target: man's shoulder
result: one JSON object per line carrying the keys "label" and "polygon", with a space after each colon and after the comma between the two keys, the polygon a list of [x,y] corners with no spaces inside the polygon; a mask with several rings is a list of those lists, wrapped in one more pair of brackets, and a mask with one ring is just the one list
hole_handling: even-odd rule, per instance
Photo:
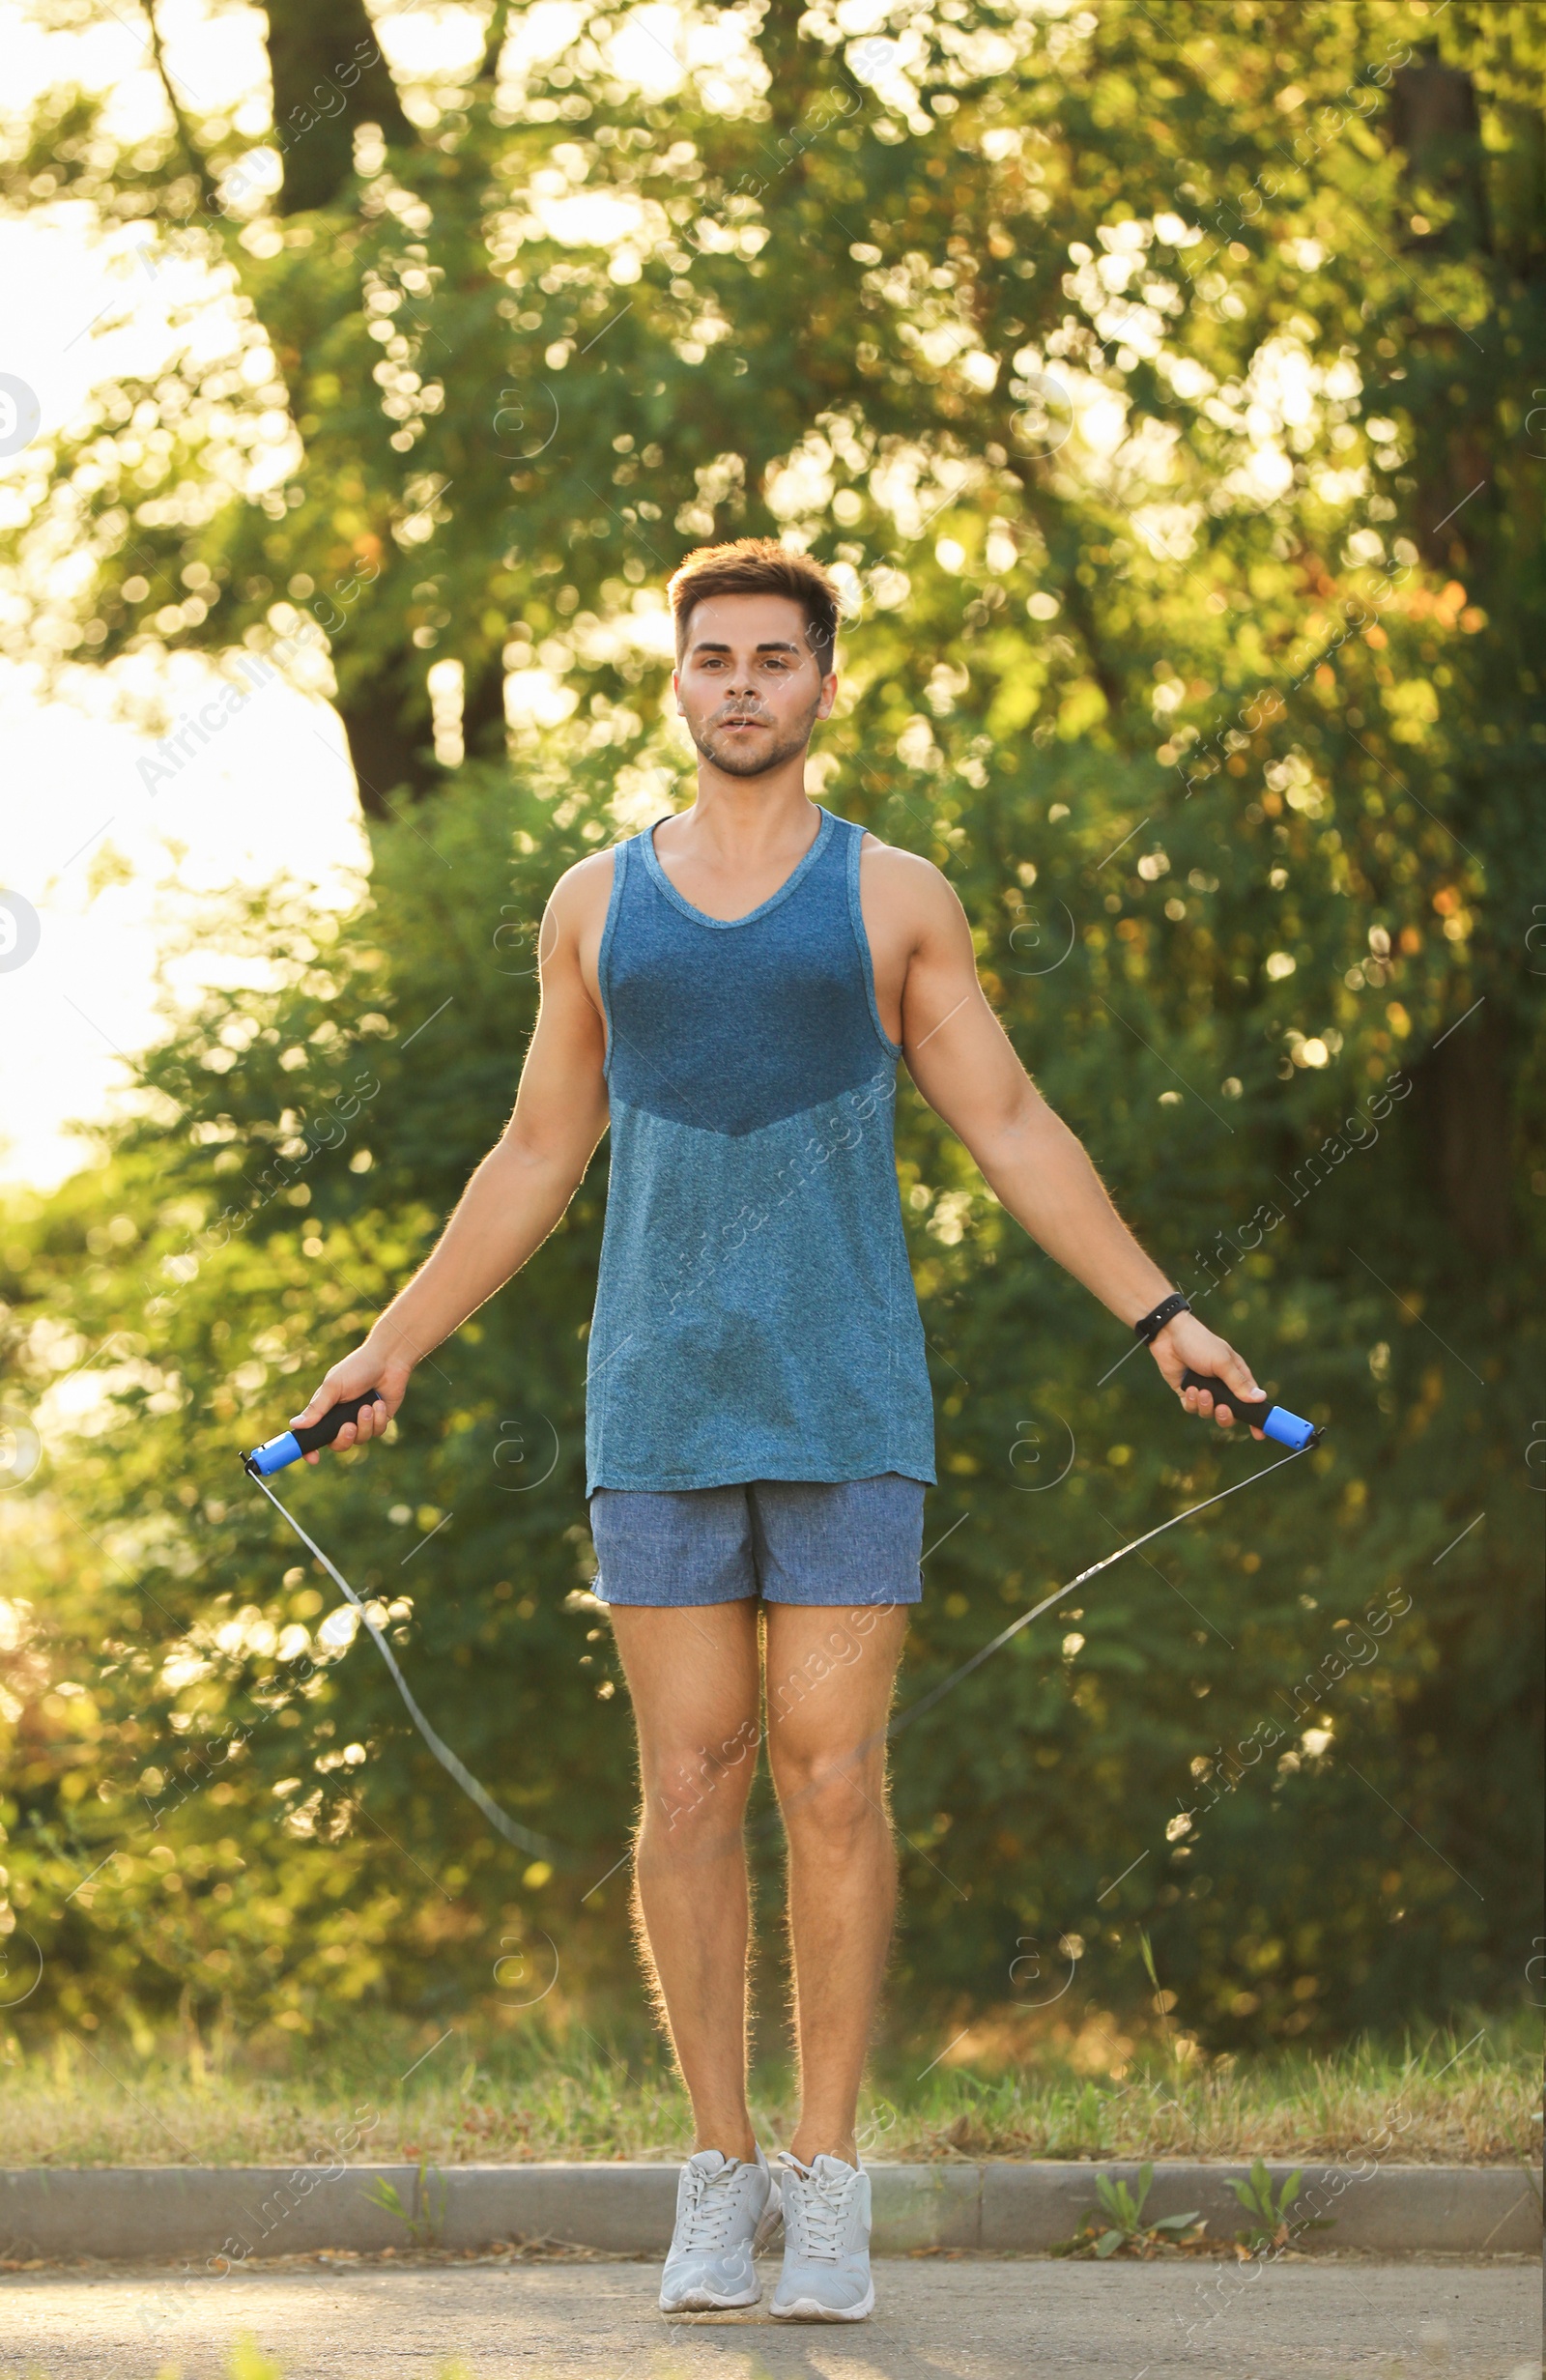
{"label": "man's shoulder", "polygon": [[615,873],[616,846],[587,855],[564,871],[555,883],[550,896],[550,906],[558,914],[579,918],[599,905],[603,911],[610,898]]}
{"label": "man's shoulder", "polygon": [[930,912],[953,905],[955,898],[946,876],[932,862],[914,852],[888,844],[867,828],[861,844],[861,866],[866,887],[885,901]]}

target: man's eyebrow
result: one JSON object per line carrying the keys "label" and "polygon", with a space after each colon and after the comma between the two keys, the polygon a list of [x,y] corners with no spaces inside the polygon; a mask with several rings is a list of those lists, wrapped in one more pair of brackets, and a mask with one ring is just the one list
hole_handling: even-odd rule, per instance
{"label": "man's eyebrow", "polygon": [[[802,648],[794,640],[764,640],[754,648],[759,652],[787,652],[798,653]],[[691,650],[696,653],[700,652],[728,653],[732,649],[729,644],[721,641],[705,639],[694,640]]]}

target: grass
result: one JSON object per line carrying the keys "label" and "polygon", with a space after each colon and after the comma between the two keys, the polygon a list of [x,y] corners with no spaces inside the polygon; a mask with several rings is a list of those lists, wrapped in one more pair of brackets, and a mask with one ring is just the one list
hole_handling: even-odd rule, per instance
{"label": "grass", "polygon": [[[361,2019],[347,2036],[279,2049],[183,2035],[140,2044],[66,2032],[10,2038],[0,2069],[0,2160],[8,2166],[293,2165],[311,2162],[466,2164],[555,2159],[678,2161],[692,2144],[685,2095],[652,2038],[602,2043],[577,2025],[510,2039],[461,2026],[441,2033],[388,2018]],[[1538,2158],[1539,2027],[1518,2019],[1475,2019],[1466,2027],[1386,2043],[1364,2041],[1328,2051],[1176,2059],[1160,2047],[1112,2044],[1112,2064],[1092,2073],[1085,2041],[1050,2046],[1014,2060],[941,2063],[920,2076],[882,2057],[861,2114],[861,2151],[870,2161],[1009,2158],[1334,2160],[1377,2153],[1399,2163],[1516,2164]],[[787,2140],[794,2121],[791,2075],[772,2064],[754,2075],[753,2108],[759,2136],[770,2145]]]}

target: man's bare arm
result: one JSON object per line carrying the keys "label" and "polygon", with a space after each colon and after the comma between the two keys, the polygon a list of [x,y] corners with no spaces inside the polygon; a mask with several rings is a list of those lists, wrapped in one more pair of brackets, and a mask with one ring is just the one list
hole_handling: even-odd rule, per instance
{"label": "man's bare arm", "polygon": [[341,1448],[380,1434],[402,1402],[413,1368],[521,1268],[562,1218],[608,1123],[603,1021],[585,981],[582,955],[585,927],[597,906],[596,872],[612,864],[608,853],[572,869],[556,889],[545,914],[540,941],[541,1003],[510,1121],[500,1140],[476,1168],[434,1250],[411,1281],[386,1307],[360,1347],[330,1368],[297,1422],[312,1423],[341,1400],[379,1387],[386,1411],[367,1407],[357,1424],[345,1424],[334,1444]]}
{"label": "man's bare arm", "polygon": [[[907,903],[913,940],[902,992],[902,1038],[909,1070],[922,1095],[963,1142],[1003,1206],[1040,1245],[1129,1326],[1157,1305],[1173,1286],[1122,1221],[1080,1141],[1046,1104],[1031,1081],[981,989],[968,923],[952,888],[929,864],[896,853],[909,873],[895,875],[896,895]],[[1245,1360],[1196,1317],[1182,1312],[1156,1336],[1151,1351],[1164,1378],[1179,1393],[1185,1368],[1220,1377],[1246,1400],[1261,1395]],[[1188,1390],[1183,1402],[1205,1417],[1214,1411],[1211,1395]],[[1223,1405],[1217,1418],[1226,1423],[1232,1409]]]}

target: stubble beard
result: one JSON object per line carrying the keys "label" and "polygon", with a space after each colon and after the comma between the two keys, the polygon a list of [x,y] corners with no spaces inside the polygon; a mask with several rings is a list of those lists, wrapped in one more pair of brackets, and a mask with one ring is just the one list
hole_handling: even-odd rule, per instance
{"label": "stubble beard", "polygon": [[773,745],[758,753],[744,751],[718,733],[712,722],[701,728],[688,717],[686,724],[697,750],[725,775],[750,780],[771,772],[801,753],[809,744],[817,707],[814,703],[805,719],[783,738],[775,738]]}

